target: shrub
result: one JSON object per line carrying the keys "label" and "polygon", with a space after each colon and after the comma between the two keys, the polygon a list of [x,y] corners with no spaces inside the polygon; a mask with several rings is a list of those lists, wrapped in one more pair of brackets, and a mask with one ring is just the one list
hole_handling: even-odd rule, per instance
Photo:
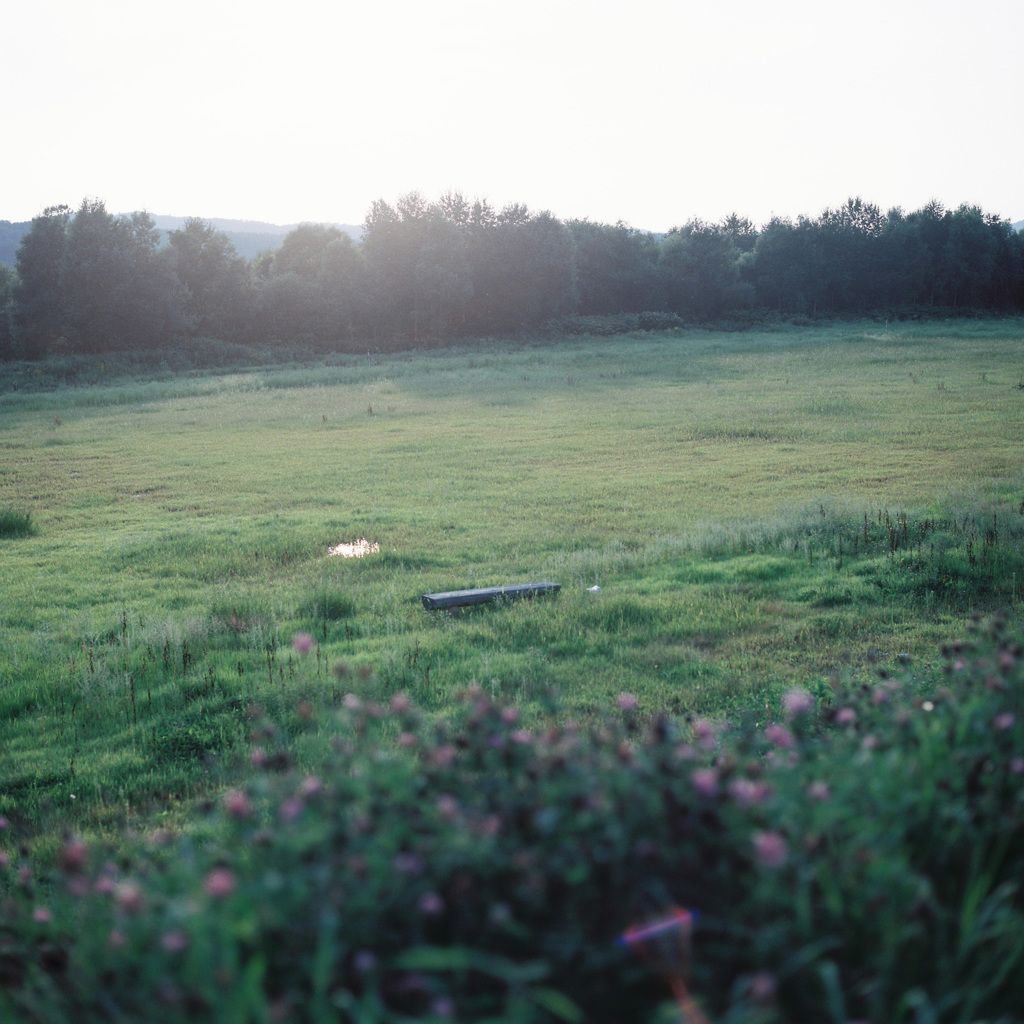
{"label": "shrub", "polygon": [[[803,690],[787,694],[776,722],[648,719],[632,694],[586,725],[559,720],[554,700],[549,725],[526,727],[515,707],[488,700],[476,685],[461,694],[451,719],[427,718],[400,694],[385,708],[350,696],[338,714],[303,709],[308,733],[294,744],[253,708],[253,777],[244,788],[229,791],[194,832],[174,838],[160,833],[112,852],[71,837],[49,871],[18,860],[13,825],[0,858],[0,1019],[210,1021],[642,1021],[664,1020],[670,990],[685,1000],[684,981],[710,1018],[731,1022],[778,1021],[1022,1020],[1018,988],[1024,961],[1020,880],[1024,875],[1024,650],[1000,622],[945,651],[945,686],[924,696],[912,673],[844,688],[824,703]],[[648,961],[617,940],[629,927],[664,922]]]}
{"label": "shrub", "polygon": [[35,535],[37,531],[33,522],[31,512],[10,506],[0,507],[0,539],[25,537]]}
{"label": "shrub", "polygon": [[352,617],[356,611],[356,606],[351,596],[344,591],[328,587],[322,587],[314,592],[298,609],[299,615],[317,620],[336,621]]}

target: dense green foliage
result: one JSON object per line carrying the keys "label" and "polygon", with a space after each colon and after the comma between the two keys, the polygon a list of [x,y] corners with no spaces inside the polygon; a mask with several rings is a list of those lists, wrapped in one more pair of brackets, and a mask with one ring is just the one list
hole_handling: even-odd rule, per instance
{"label": "dense green foliage", "polygon": [[557,219],[514,203],[500,211],[452,192],[432,203],[412,192],[392,204],[374,202],[358,244],[338,228],[305,223],[286,236],[279,250],[243,260],[224,233],[195,218],[171,233],[164,247],[149,215],[111,216],[99,201],[85,200],[77,211],[55,206],[36,218],[18,246],[14,281],[0,281],[0,357],[149,349],[200,338],[247,344],[313,342],[323,351],[376,351],[491,335],[532,334],[554,319],[635,316],[706,321],[734,317],[850,315],[873,311],[910,317],[938,309],[1012,311],[1024,308],[1024,238],[1009,223],[969,205],[950,211],[933,202],[913,213],[881,210],[857,197],[812,219],[774,220],[759,228],[737,214],[716,225],[694,220],[659,237],[627,227]]}
{"label": "dense green foliage", "polygon": [[[818,1021],[1020,1021],[1024,948],[1020,882],[1024,866],[1024,647],[998,624],[945,652],[945,685],[923,689],[910,669],[850,688],[788,691],[775,713],[725,720],[654,718],[631,693],[583,725],[566,720],[552,701],[550,727],[527,728],[516,705],[492,701],[476,683],[457,695],[451,718],[438,722],[397,692],[386,707],[349,695],[335,714],[300,704],[288,730],[250,706],[252,778],[208,807],[196,831],[176,838],[166,831],[110,848],[70,835],[48,870],[17,854],[19,821],[0,818],[0,1009],[7,1018],[42,1022],[163,1021],[429,1022],[662,1021],[674,1019],[667,997],[696,998],[715,1020],[734,1024]],[[623,946],[619,935],[666,922],[675,926]],[[310,637],[298,636],[295,648],[308,663]]]}

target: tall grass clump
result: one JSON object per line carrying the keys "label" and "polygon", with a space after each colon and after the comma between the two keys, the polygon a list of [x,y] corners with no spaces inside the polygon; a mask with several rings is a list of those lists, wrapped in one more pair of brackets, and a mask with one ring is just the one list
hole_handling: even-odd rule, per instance
{"label": "tall grass clump", "polygon": [[0,508],[0,539],[8,539],[21,538],[35,535],[37,531],[32,519],[32,513],[17,507],[7,505]]}
{"label": "tall grass clump", "polygon": [[310,618],[332,622],[352,617],[356,612],[356,604],[350,595],[339,589],[325,586],[317,589],[305,600],[301,603],[298,609],[298,614]]}
{"label": "tall grass clump", "polygon": [[538,1021],[651,1022],[675,1019],[672,1002],[730,1024],[776,1021],[1020,1021],[1024,935],[1024,651],[1018,635],[996,620],[942,651],[943,684],[924,693],[910,671],[819,692],[787,691],[776,717],[716,721],[650,716],[629,692],[584,725],[560,719],[552,697],[550,725],[528,728],[518,710],[469,685],[445,720],[423,714],[401,693],[385,707],[350,695],[336,711],[296,708],[306,732],[290,736],[257,707],[250,707],[252,778],[225,792],[186,833],[159,832],[110,848],[69,835],[52,865],[32,862],[20,849],[22,823],[12,813],[0,823],[0,1020],[90,1021],[513,1022]]}

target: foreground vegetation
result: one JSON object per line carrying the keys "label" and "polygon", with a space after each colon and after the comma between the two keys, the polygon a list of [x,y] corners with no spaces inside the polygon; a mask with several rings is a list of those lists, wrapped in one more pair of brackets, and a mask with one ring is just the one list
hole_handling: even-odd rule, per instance
{"label": "foreground vegetation", "polygon": [[[939,652],[996,608],[1018,623],[1024,570],[1020,323],[870,326],[734,335],[687,332],[369,359],[352,357],[218,374],[123,376],[105,386],[53,387],[52,368],[10,368],[0,403],[3,588],[0,660],[0,964],[10,1012],[31,1019],[136,1019],[147,1004],[154,1020],[206,1013],[212,1020],[655,1019],[666,991],[613,942],[623,929],[683,905],[696,910],[692,987],[714,1019],[1015,1019],[1004,993],[1019,964],[1019,802],[1019,635],[1012,626],[972,654]],[[423,611],[422,592],[547,578],[563,584],[558,596],[450,615]],[[360,560],[328,557],[330,546],[366,536],[381,550]],[[814,710],[789,723],[794,687],[813,696]],[[145,978],[128,991],[144,949]]]}
{"label": "foreground vegetation", "polygon": [[995,623],[988,638],[949,650],[944,687],[922,693],[905,674],[816,700],[803,688],[785,694],[780,718],[759,729],[748,715],[728,722],[653,720],[633,694],[620,694],[614,714],[530,730],[515,705],[491,702],[478,684],[463,690],[450,721],[435,723],[400,693],[385,708],[350,696],[336,715],[304,709],[305,729],[289,743],[276,723],[250,708],[255,774],[200,818],[201,837],[160,832],[110,851],[74,837],[64,841],[56,868],[40,873],[29,860],[0,856],[6,892],[0,936],[1,1006],[9,1019],[48,1021],[394,1021],[645,1021],[678,1019],[666,997],[674,991],[686,1021],[700,1020],[692,995],[719,1021],[1019,1021],[1024,948],[1020,879],[1024,866],[1023,647]]}

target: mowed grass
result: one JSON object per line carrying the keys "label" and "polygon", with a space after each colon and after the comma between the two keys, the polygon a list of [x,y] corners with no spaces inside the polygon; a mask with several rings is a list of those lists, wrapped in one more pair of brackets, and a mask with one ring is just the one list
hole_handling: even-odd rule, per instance
{"label": "mowed grass", "polygon": [[[887,328],[873,325],[734,334],[693,332],[379,357],[338,357],[313,365],[0,394],[0,506],[29,517],[34,532],[0,537],[0,812],[43,834],[70,827],[114,827],[138,815],[163,814],[241,769],[251,703],[305,716],[353,693],[379,701],[400,690],[442,715],[454,690],[473,681],[542,713],[551,688],[578,717],[629,690],[649,713],[768,715],[788,684],[819,686],[837,673],[867,673],[908,653],[927,677],[932,654],[975,610],[1020,605],[1024,469],[1024,331],[1020,320]],[[422,593],[542,579],[561,583],[558,596],[448,615],[423,610]],[[328,547],[362,537],[380,543],[380,553],[356,561],[329,557]],[[290,647],[299,630],[316,638],[304,656]]]}

